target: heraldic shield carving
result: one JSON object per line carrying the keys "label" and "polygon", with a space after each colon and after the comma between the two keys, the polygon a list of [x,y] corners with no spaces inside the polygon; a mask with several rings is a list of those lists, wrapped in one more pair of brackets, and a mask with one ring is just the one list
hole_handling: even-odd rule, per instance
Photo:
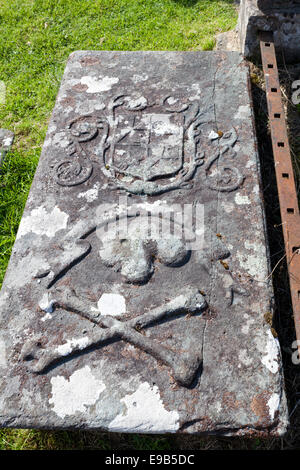
{"label": "heraldic shield carving", "polygon": [[233,128],[218,138],[218,147],[213,146],[213,154],[206,159],[200,144],[201,128],[206,121],[206,116],[210,110],[201,110],[199,101],[184,102],[169,95],[157,102],[151,102],[143,96],[137,98],[127,95],[120,95],[111,99],[106,116],[85,115],[69,122],[67,126],[70,139],[68,151],[70,158],[56,165],[56,181],[61,186],[73,186],[83,183],[91,176],[93,169],[92,161],[84,148],[84,143],[96,138],[94,151],[110,184],[133,194],[157,195],[172,190],[191,187],[191,181],[198,166],[204,165],[206,185],[213,191],[231,191],[236,189],[243,183],[244,177],[233,164],[219,165],[217,172],[212,179],[210,172],[211,168],[219,159],[235,157],[236,153],[233,148],[237,140],[237,131]]}
{"label": "heraldic shield carving", "polygon": [[116,100],[114,104],[114,118],[112,132],[112,140],[105,164],[111,168],[112,172],[146,182],[154,181],[156,179],[174,176],[183,169],[185,153],[196,154],[196,142],[194,138],[195,127],[192,133],[187,133],[196,120],[199,109],[198,102],[191,105],[184,105],[180,108],[171,108],[167,103],[172,101],[171,96],[165,99],[159,109],[155,111],[155,105],[150,106],[144,103],[145,99],[133,100],[129,97],[125,97]]}

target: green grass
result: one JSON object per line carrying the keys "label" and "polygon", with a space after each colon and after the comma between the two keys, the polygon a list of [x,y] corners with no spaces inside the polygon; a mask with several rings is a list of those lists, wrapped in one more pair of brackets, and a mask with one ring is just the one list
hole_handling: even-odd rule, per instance
{"label": "green grass", "polygon": [[134,435],[111,434],[98,432],[70,431],[47,431],[25,430],[8,430],[0,429],[0,450],[86,450],[90,449],[109,450],[166,450],[173,449],[169,438],[158,436],[158,437]]}
{"label": "green grass", "polygon": [[2,282],[16,232],[45,135],[49,117],[54,105],[55,99],[68,55],[75,50],[91,49],[96,50],[170,50],[213,49],[215,33],[232,29],[236,22],[236,11],[233,0],[129,0],[0,0],[0,80],[6,85],[6,104],[0,106],[0,126],[13,130],[16,135],[13,155],[7,158],[8,164],[3,168],[0,183],[0,282]]}
{"label": "green grass", "polygon": [[[0,106],[0,126],[13,130],[16,136],[13,152],[8,155],[0,175],[0,284],[3,279],[12,247],[46,132],[48,123],[68,55],[75,50],[211,50],[214,46],[216,33],[230,30],[235,26],[237,15],[233,0],[57,0],[0,0],[0,80],[6,85],[6,103]],[[171,438],[141,436],[115,437],[106,434],[90,433],[43,432],[20,430],[0,430],[0,449],[41,449],[98,448],[155,449],[160,450],[174,448],[174,442]]]}

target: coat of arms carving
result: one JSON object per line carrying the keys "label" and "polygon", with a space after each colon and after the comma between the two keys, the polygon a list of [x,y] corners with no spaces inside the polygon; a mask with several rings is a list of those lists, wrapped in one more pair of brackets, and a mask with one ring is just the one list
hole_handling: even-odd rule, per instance
{"label": "coat of arms carving", "polygon": [[[191,186],[191,181],[197,168],[205,163],[205,154],[201,148],[201,126],[206,123],[208,110],[201,110],[199,101],[182,102],[179,98],[168,96],[153,102],[144,97],[120,95],[110,99],[106,116],[96,116],[92,115],[82,116],[68,123],[67,128],[70,134],[69,159],[59,163],[56,167],[56,182],[63,186],[74,186],[82,183],[90,177],[93,169],[92,163],[84,148],[84,143],[96,138],[94,151],[102,165],[103,171],[113,186],[133,194],[157,195],[169,191]],[[221,165],[212,182],[209,174],[212,164],[227,153],[236,154],[232,151],[238,137],[234,128],[222,135],[219,146],[213,156],[208,158],[205,167],[205,178],[210,189],[220,191],[232,191],[242,184],[244,178],[237,169],[227,165]]]}

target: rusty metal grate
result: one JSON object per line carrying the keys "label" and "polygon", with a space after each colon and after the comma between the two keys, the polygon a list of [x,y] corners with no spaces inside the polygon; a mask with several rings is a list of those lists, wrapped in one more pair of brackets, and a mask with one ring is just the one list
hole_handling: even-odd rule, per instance
{"label": "rusty metal grate", "polygon": [[[289,274],[290,286],[297,340],[300,340],[300,215],[291,156],[284,110],[282,100],[273,35],[273,32],[260,32],[260,43],[263,67],[266,84],[266,90],[270,124],[274,159],[281,215],[287,262]],[[298,348],[300,355],[300,344]]]}

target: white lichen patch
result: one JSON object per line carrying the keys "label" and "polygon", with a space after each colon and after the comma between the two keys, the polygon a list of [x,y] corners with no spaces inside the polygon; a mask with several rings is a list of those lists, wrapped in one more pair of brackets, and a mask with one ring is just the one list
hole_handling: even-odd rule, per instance
{"label": "white lichen patch", "polygon": [[143,382],[134,393],[127,395],[119,401],[124,403],[126,407],[126,411],[116,416],[113,421],[109,424],[109,431],[124,432],[128,431],[132,432],[151,433],[159,433],[168,432],[173,433],[177,431],[179,427],[179,415],[177,411],[170,411],[166,410],[163,403],[157,386],[151,387],[148,382]]}
{"label": "white lichen patch", "polygon": [[41,256],[36,256],[29,254],[25,256],[18,261],[17,269],[8,272],[6,278],[6,286],[14,288],[17,286],[22,286],[32,281],[32,280],[37,274],[41,270],[45,271],[50,270],[50,266],[46,259]]}
{"label": "white lichen patch", "polygon": [[267,403],[269,410],[270,418],[273,420],[275,416],[276,411],[280,410],[279,409],[280,403],[280,396],[278,393],[274,393],[270,398]]}
{"label": "white lichen patch", "polygon": [[79,193],[77,197],[80,198],[85,198],[87,202],[89,202],[90,203],[98,198],[99,188],[100,187],[96,184],[90,189],[85,192]]}
{"label": "white lichen patch", "polygon": [[166,103],[171,106],[177,103],[178,101],[177,99],[172,96],[171,96],[167,98]]}
{"label": "white lichen patch", "polygon": [[219,138],[219,134],[217,133],[213,130],[209,133],[208,138],[211,140],[215,140]]}
{"label": "white lichen patch", "polygon": [[111,178],[111,174],[110,170],[107,169],[103,166],[102,168],[101,166],[101,170],[104,175],[109,178]]}
{"label": "white lichen patch", "polygon": [[6,345],[4,339],[2,338],[0,338],[0,367],[6,367],[7,365],[6,349]]}
{"label": "white lichen patch", "polygon": [[46,315],[44,315],[41,319],[42,322],[44,322],[48,320],[51,320],[52,319],[52,315],[50,313],[46,313]]}
{"label": "white lichen patch", "polygon": [[266,251],[265,246],[261,243],[257,242],[251,242],[247,240],[245,243],[245,249],[250,251],[249,252],[245,251],[239,252],[237,253],[237,257],[239,261],[241,267],[246,270],[248,274],[254,278],[259,282],[263,282],[267,277]]}
{"label": "white lichen patch", "polygon": [[147,104],[147,99],[144,97],[142,96],[135,99],[127,99],[127,105],[129,109],[133,109],[146,106]]}
{"label": "white lichen patch", "polygon": [[233,284],[233,280],[231,276],[227,275],[224,275],[223,278],[223,285],[225,289],[226,289],[230,288]]}
{"label": "white lichen patch", "polygon": [[97,305],[101,315],[103,315],[118,316],[123,314],[126,313],[126,304],[125,299],[122,295],[114,293],[104,293],[100,298]]}
{"label": "white lichen patch", "polygon": [[252,203],[247,195],[244,196],[238,193],[237,193],[235,197],[235,203],[239,205],[248,205]]}
{"label": "white lichen patch", "polygon": [[262,362],[268,370],[274,374],[278,373],[279,367],[279,341],[275,338],[274,337],[271,331],[272,330],[268,330],[267,335],[267,342],[265,348],[265,354],[262,359]]}
{"label": "white lichen patch", "polygon": [[80,83],[87,86],[88,87],[86,91],[88,93],[100,93],[105,91],[109,91],[112,87],[114,85],[118,83],[119,82],[119,78],[115,77],[107,77],[109,76],[101,77],[97,78],[89,76],[84,76],[83,78],[82,76]]}
{"label": "white lichen patch", "polygon": [[240,106],[236,114],[234,115],[234,119],[247,119],[251,118],[251,109],[249,105],[243,105],[245,106]]}
{"label": "white lichen patch", "polygon": [[145,81],[149,78],[148,75],[144,74],[140,75],[133,75],[132,79],[134,83],[139,83]]}
{"label": "white lichen patch", "polygon": [[89,100],[83,103],[81,102],[77,103],[75,109],[76,114],[83,115],[87,114],[91,114],[96,111],[101,111],[105,109],[106,108],[105,104],[101,102],[102,101],[95,99],[97,100]]}
{"label": "white lichen patch", "polygon": [[190,102],[191,101],[194,101],[200,99],[202,91],[201,90],[199,83],[194,83],[196,84],[192,84],[188,91],[194,93],[194,94],[189,97]]}
{"label": "white lichen patch", "polygon": [[71,375],[69,379],[66,379],[62,376],[56,376],[51,379],[52,392],[52,398],[50,398],[49,402],[53,407],[53,411],[61,418],[68,416],[73,415],[77,412],[86,412],[89,406],[95,404],[99,397],[106,387],[104,383],[94,377],[89,366],[85,366],[84,368],[78,370]]}
{"label": "white lichen patch", "polygon": [[1,291],[0,298],[0,312],[2,309],[6,304],[6,302],[9,297],[9,296],[8,292],[3,290]]}
{"label": "white lichen patch", "polygon": [[54,133],[57,129],[57,128],[56,124],[53,123],[49,125],[48,128],[48,134]]}
{"label": "white lichen patch", "polygon": [[79,349],[83,349],[87,346],[89,342],[89,338],[86,336],[87,337],[78,338],[74,338],[70,340],[66,340],[68,341],[62,345],[61,345],[56,348],[56,352],[57,352],[62,356],[66,356],[70,354],[74,349],[74,348]]}
{"label": "white lichen patch", "polygon": [[[164,136],[170,134],[168,140],[165,142],[170,144],[170,145],[178,143],[177,138],[181,137],[182,131],[180,127],[176,124],[170,121],[170,116],[166,114],[149,114],[143,116],[142,121],[146,123],[147,125],[151,127],[152,132],[157,136]],[[175,136],[177,139],[173,140]]]}
{"label": "white lichen patch", "polygon": [[[175,212],[174,207],[176,208],[175,205],[169,206],[167,206],[167,202],[164,200],[159,200],[152,202],[148,202],[138,203],[134,206],[136,207],[138,213],[141,213],[140,209],[144,210],[146,212],[151,212],[154,214],[158,214],[163,211],[164,213]],[[132,211],[132,207],[131,206],[130,211]]]}
{"label": "white lichen patch", "polygon": [[[57,146],[59,146],[64,149],[70,144],[69,138],[68,137],[64,131],[63,131],[55,134],[54,135],[51,139],[51,144]],[[64,110],[65,112],[67,111],[65,110]],[[72,108],[71,109],[72,111]]]}
{"label": "white lichen patch", "polygon": [[34,233],[38,235],[44,235],[51,238],[60,230],[67,228],[67,223],[69,216],[68,214],[62,211],[56,205],[50,212],[46,207],[40,206],[39,208],[33,209],[29,215],[24,217],[21,221],[17,236],[19,238],[29,233]]}
{"label": "white lichen patch", "polygon": [[51,299],[50,301],[49,296],[49,295],[46,291],[43,296],[39,303],[39,307],[45,312],[50,314],[51,313],[53,312],[54,308],[55,300]]}
{"label": "white lichen patch", "polygon": [[239,351],[239,360],[242,364],[246,366],[250,366],[252,364],[253,360],[253,359],[249,357],[246,350],[244,349]]}
{"label": "white lichen patch", "polygon": [[222,411],[222,406],[221,402],[217,401],[219,402],[216,402],[215,409],[216,407],[216,412],[219,413]]}
{"label": "white lichen patch", "polygon": [[253,167],[256,167],[257,165],[256,159],[255,161],[254,159],[250,157],[250,154],[249,157],[245,166],[245,168],[250,169]]}
{"label": "white lichen patch", "polygon": [[226,213],[230,213],[234,211],[235,209],[235,205],[233,203],[225,201],[227,202],[221,202],[221,207],[223,208]]}
{"label": "white lichen patch", "polygon": [[255,320],[252,318],[247,314],[244,315],[245,321],[245,322],[243,326],[242,327],[242,333],[246,335],[248,335],[251,327],[254,323],[255,325]]}

